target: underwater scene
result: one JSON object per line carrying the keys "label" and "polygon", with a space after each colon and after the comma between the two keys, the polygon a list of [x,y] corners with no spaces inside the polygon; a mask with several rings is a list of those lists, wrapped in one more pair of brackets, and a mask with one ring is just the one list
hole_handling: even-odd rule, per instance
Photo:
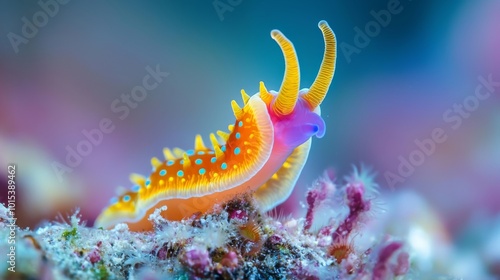
{"label": "underwater scene", "polygon": [[500,1],[471,1],[389,0],[363,1],[250,1],[246,0],[162,1],[4,0],[0,2],[0,244],[0,279],[345,279],[368,280],[405,279],[500,279],[500,32]]}

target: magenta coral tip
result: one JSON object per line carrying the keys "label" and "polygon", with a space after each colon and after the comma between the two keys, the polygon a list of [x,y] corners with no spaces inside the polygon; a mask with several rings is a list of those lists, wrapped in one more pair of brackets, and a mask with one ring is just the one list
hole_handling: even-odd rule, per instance
{"label": "magenta coral tip", "polygon": [[198,275],[203,274],[209,271],[212,263],[208,251],[204,248],[191,248],[186,251],[181,261],[184,263],[187,268],[193,272]]}
{"label": "magenta coral tip", "polygon": [[[389,261],[396,251],[400,249],[404,245],[399,242],[392,242],[381,249],[379,254],[378,259],[373,270],[373,280],[382,280],[386,279],[390,276],[389,265]],[[402,264],[405,265],[404,260],[402,260]]]}

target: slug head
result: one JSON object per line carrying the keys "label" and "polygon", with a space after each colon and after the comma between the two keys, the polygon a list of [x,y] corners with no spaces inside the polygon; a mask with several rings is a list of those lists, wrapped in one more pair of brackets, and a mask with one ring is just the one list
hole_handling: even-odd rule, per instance
{"label": "slug head", "polygon": [[273,30],[271,33],[272,38],[278,43],[283,53],[285,60],[285,75],[279,92],[272,91],[268,91],[262,81],[260,85],[259,97],[267,104],[269,114],[274,125],[275,133],[275,141],[277,141],[289,149],[293,149],[306,141],[313,136],[320,138],[324,136],[325,132],[325,124],[320,115],[320,106],[326,95],[332,80],[335,68],[336,56],[336,41],[333,32],[325,21],[320,21],[318,25],[323,34],[325,45],[325,50],[321,66],[313,85],[309,88],[299,90],[300,82],[299,66],[297,56],[292,44],[279,30]]}

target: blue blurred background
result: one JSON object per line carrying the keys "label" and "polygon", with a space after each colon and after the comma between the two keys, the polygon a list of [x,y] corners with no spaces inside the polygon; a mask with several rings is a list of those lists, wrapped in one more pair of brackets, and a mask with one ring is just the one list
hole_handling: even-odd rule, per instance
{"label": "blue blurred background", "polygon": [[[300,62],[302,87],[309,87],[317,74],[325,45],[316,23],[323,19],[329,22],[338,39],[337,68],[332,86],[322,106],[322,114],[327,124],[327,135],[322,139],[315,139],[308,162],[286,209],[300,212],[299,202],[308,186],[327,168],[334,167],[336,174],[348,174],[354,164],[366,163],[378,172],[377,181],[385,194],[412,191],[427,201],[452,241],[459,241],[465,236],[477,236],[467,231],[469,226],[479,220],[490,221],[496,218],[500,209],[500,87],[466,116],[456,130],[444,119],[443,114],[473,95],[479,83],[478,76],[500,81],[500,1],[413,1],[409,0],[353,1],[261,1],[234,0],[204,1],[70,1],[58,3],[44,23],[43,7],[35,1],[0,1],[0,162],[18,164],[18,223],[23,226],[34,226],[61,213],[66,214],[78,207],[91,223],[114,194],[117,186],[129,187],[128,175],[132,172],[149,174],[151,156],[161,157],[163,147],[191,148],[197,133],[207,136],[210,132],[227,127],[233,120],[230,101],[238,98],[241,87],[251,94],[258,91],[259,81],[264,81],[269,89],[278,90],[284,73],[284,63],[280,49],[268,34],[273,29],[279,29],[294,43]],[[410,176],[390,187],[385,175],[388,171],[398,175],[399,156],[406,158],[417,148],[415,141],[430,138],[435,128],[442,128],[448,137]],[[85,137],[81,131],[96,129],[103,118],[109,118],[115,127],[78,165],[62,175],[60,181],[54,170],[54,162],[65,164],[68,146],[74,149]],[[157,67],[170,74],[121,120],[121,113],[112,112],[112,104],[141,83],[148,66]],[[397,10],[381,27],[373,27],[374,15],[388,9]],[[29,38],[23,37],[23,17],[42,26]],[[355,40],[357,27],[362,30],[370,28],[363,44]],[[2,184],[0,201],[6,202],[6,184]],[[6,178],[6,166],[0,172]]]}

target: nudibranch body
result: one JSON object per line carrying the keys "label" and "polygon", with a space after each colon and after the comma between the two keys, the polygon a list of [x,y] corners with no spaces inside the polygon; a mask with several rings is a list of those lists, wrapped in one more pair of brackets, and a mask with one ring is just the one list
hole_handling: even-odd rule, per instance
{"label": "nudibranch body", "polygon": [[325,50],[320,70],[311,88],[299,90],[300,77],[298,60],[292,43],[279,31],[273,30],[271,35],[281,48],[285,59],[285,75],[279,92],[268,91],[261,81],[258,93],[250,97],[242,89],[241,93],[244,105],[242,109],[234,99],[231,103],[236,119],[228,128],[229,132],[217,131],[221,144],[214,134],[210,134],[211,148],[206,147],[200,135],[195,136],[194,150],[184,151],[180,149],[164,149],[164,161],[152,157],[153,172],[148,178],[133,173],[130,179],[136,185],[130,190],[114,199],[96,220],[95,226],[108,228],[118,223],[127,223],[131,230],[140,231],[152,230],[152,223],[147,219],[158,207],[167,206],[167,210],[161,213],[163,217],[169,220],[179,220],[209,211],[217,204],[225,203],[236,195],[250,192],[262,210],[269,210],[288,198],[307,159],[311,144],[312,135],[321,138],[325,132],[325,124],[320,115],[320,105],[325,97],[334,74],[336,55],[336,43],[334,34],[326,22],[322,21],[318,24],[323,34],[325,45]]}

